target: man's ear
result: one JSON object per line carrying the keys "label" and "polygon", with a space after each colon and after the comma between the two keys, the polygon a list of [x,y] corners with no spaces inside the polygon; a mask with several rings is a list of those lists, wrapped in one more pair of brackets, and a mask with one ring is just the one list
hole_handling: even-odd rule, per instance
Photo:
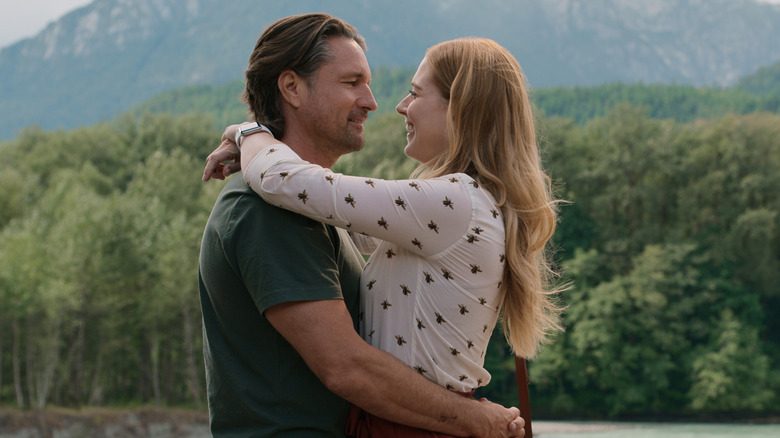
{"label": "man's ear", "polygon": [[277,82],[281,97],[290,105],[295,108],[299,108],[300,107],[307,90],[307,84],[305,80],[292,70],[286,70],[281,73]]}

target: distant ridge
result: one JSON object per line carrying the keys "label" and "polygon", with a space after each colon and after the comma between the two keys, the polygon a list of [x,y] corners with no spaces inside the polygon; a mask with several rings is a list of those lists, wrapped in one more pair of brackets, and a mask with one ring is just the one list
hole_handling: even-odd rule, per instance
{"label": "distant ridge", "polygon": [[97,0],[51,24],[38,35],[0,50],[0,139],[10,139],[26,126],[37,124],[45,129],[68,128],[109,119],[159,92],[194,84],[222,85],[240,77],[257,36],[268,23],[284,15],[313,11],[327,11],[357,26],[369,42],[368,58],[373,67],[416,67],[426,47],[443,40],[466,35],[489,36],[508,48],[520,61],[533,87],[598,85],[612,82],[726,86],[735,84],[739,78],[780,60],[780,8],[747,0],[483,0],[478,3],[465,0],[297,0],[293,2],[258,0],[237,0],[222,2],[215,0]]}

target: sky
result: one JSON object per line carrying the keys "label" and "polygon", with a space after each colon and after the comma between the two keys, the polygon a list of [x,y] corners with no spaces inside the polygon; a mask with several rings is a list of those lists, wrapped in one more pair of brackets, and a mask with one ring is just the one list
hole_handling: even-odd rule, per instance
{"label": "sky", "polygon": [[[0,48],[10,45],[22,39],[34,36],[46,27],[50,22],[55,21],[67,13],[79,7],[89,4],[93,0],[0,0]],[[780,4],[780,0],[755,0],[760,2]]]}
{"label": "sky", "polygon": [[34,36],[46,27],[49,23],[57,20],[67,13],[82,6],[89,4],[93,0],[0,0],[0,48],[10,45],[22,39]]}

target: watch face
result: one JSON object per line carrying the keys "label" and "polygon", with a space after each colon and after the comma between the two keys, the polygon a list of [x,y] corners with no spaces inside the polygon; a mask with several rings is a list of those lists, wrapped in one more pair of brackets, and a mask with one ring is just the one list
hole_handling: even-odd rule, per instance
{"label": "watch face", "polygon": [[240,126],[239,130],[242,135],[250,133],[255,131],[261,129],[258,123],[254,122],[252,123],[251,123]]}

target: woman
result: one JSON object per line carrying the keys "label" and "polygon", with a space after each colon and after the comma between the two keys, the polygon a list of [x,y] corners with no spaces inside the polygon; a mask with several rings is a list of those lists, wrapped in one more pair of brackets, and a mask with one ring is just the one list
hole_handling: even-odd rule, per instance
{"label": "woman", "polygon": [[[245,181],[265,200],[326,223],[349,229],[361,251],[372,254],[361,277],[361,334],[369,344],[389,352],[438,384],[468,396],[491,380],[483,365],[489,339],[500,313],[508,342],[518,356],[533,357],[549,331],[558,329],[556,307],[550,299],[545,246],[555,230],[556,214],[547,176],[543,172],[535,138],[533,118],[521,67],[508,51],[490,39],[466,38],[444,42],[429,48],[412,81],[412,91],[397,105],[397,111],[406,118],[407,138],[406,155],[422,163],[411,180],[391,181],[341,175],[301,160],[294,152],[267,134],[247,136],[241,142],[241,158]],[[354,407],[351,433],[370,432],[372,428],[390,426]],[[236,126],[227,129],[226,138],[233,138]]]}

